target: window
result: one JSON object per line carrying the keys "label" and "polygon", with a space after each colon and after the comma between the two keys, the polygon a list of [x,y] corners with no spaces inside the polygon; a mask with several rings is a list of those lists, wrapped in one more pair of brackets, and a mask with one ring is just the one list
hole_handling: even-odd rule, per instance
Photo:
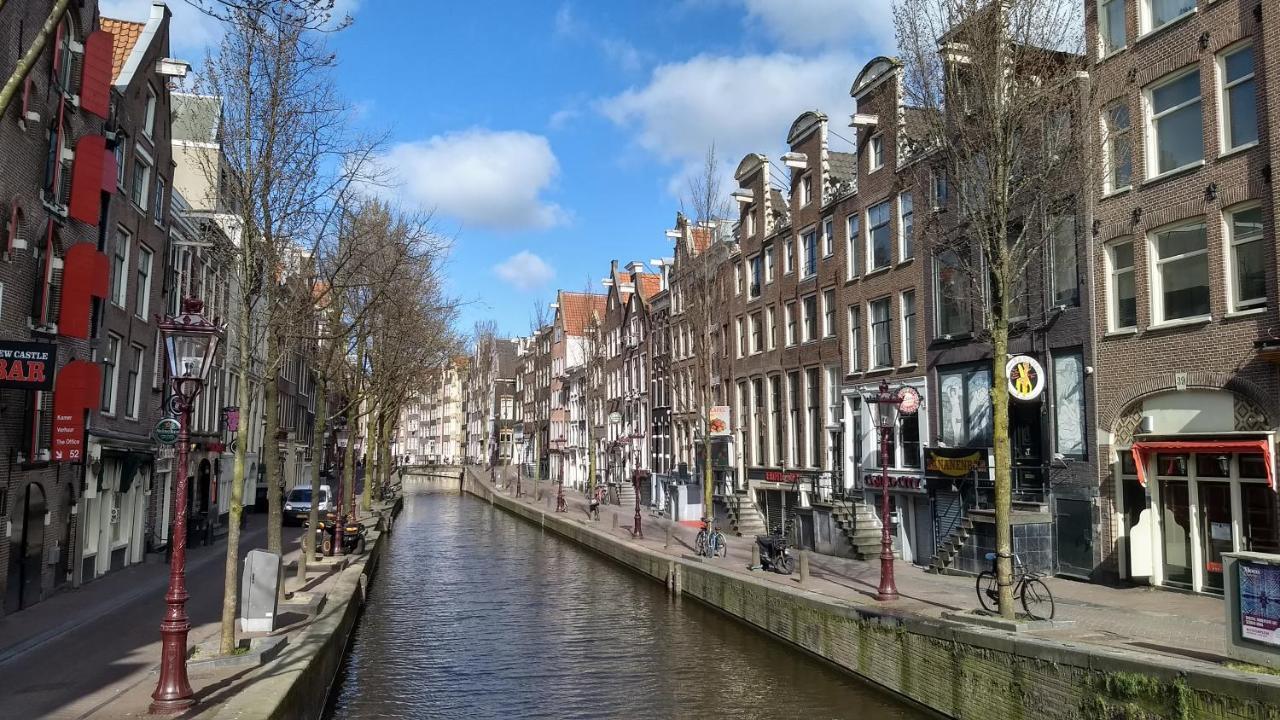
{"label": "window", "polygon": [[800,186],[800,206],[803,207],[808,205],[812,199],[812,175],[806,175],[801,179]]}
{"label": "window", "polygon": [[743,287],[743,282],[744,278],[743,267],[741,263],[737,263],[734,267],[735,277],[735,295],[741,295]]}
{"label": "window", "polygon": [[823,218],[822,226],[823,256],[830,256],[834,254],[834,221],[832,217]]}
{"label": "window", "polygon": [[139,379],[143,370],[144,356],[144,347],[137,345],[130,345],[131,363],[127,370],[125,392],[126,403],[125,414],[127,418],[136,420],[138,416],[138,410],[140,402],[141,386]]}
{"label": "window", "polygon": [[60,120],[54,120],[50,125],[47,136],[46,161],[44,177],[44,187],[45,193],[51,202],[61,203],[62,149],[63,141],[62,137],[63,129]]}
{"label": "window", "polygon": [[872,359],[872,369],[892,367],[891,328],[891,314],[890,301],[888,297],[873,301],[869,305],[869,317],[871,325]]}
{"label": "window", "polygon": [[1106,165],[1105,188],[1106,192],[1116,192],[1130,187],[1132,171],[1132,149],[1130,111],[1127,105],[1122,101],[1109,106],[1104,112],[1104,120],[1106,127],[1105,159]]}
{"label": "window", "polygon": [[989,367],[977,366],[955,370],[939,371],[940,402],[939,407],[939,428],[942,444],[952,447],[981,447],[990,445],[992,435],[991,376]]}
{"label": "window", "polygon": [[816,230],[810,229],[803,234],[802,239],[802,277],[808,278],[816,274],[817,258],[817,243]]}
{"label": "window", "polygon": [[881,135],[877,135],[870,138],[869,142],[868,171],[875,171],[883,166],[883,139]]}
{"label": "window", "polygon": [[930,199],[932,208],[936,211],[943,209],[947,206],[949,195],[949,191],[947,173],[944,168],[935,168],[932,173],[932,177],[930,191]]}
{"label": "window", "polygon": [[828,425],[835,426],[840,423],[841,403],[840,385],[841,380],[839,367],[833,366],[827,368],[826,376],[827,390],[827,412],[826,421]]}
{"label": "window", "polygon": [[784,274],[790,274],[794,269],[794,257],[791,243],[784,241],[781,245],[783,256],[783,270]]}
{"label": "window", "polygon": [[835,298],[835,294],[834,290],[828,289],[823,292],[823,337],[831,337],[835,335],[836,317]]}
{"label": "window", "polygon": [[144,132],[148,138],[152,138],[154,134],[157,106],[157,97],[155,92],[149,85],[146,90],[147,94],[144,118]]}
{"label": "window", "polygon": [[127,137],[120,133],[114,148],[115,159],[117,166],[117,186],[122,189],[125,188],[127,145]]}
{"label": "window", "polygon": [[1078,263],[1074,216],[1050,217],[1052,274],[1051,278],[1052,284],[1051,292],[1055,306],[1073,307],[1079,304]]}
{"label": "window", "polygon": [[1183,15],[1192,12],[1195,8],[1196,0],[1140,0],[1140,14],[1143,21],[1142,28],[1144,33],[1157,29],[1179,18]]}
{"label": "window", "polygon": [[145,210],[148,206],[148,193],[151,181],[151,166],[141,157],[140,153],[135,153],[135,158],[133,182],[131,198],[136,206]]}
{"label": "window", "polygon": [[1202,161],[1204,154],[1201,115],[1200,76],[1197,68],[1152,86],[1146,93],[1150,115],[1148,138],[1148,176],[1155,176],[1184,168]]}
{"label": "window", "polygon": [[821,398],[820,377],[818,368],[810,368],[805,371],[806,376],[807,404],[808,415],[807,424],[808,453],[807,462],[809,467],[817,467],[820,463],[822,455],[821,450]]}
{"label": "window", "polygon": [[754,236],[756,225],[755,221],[754,206],[749,206],[745,212],[746,232],[747,236]]}
{"label": "window", "polygon": [[738,341],[738,357],[744,357],[747,353],[747,337],[744,328],[744,322],[743,318],[737,318],[736,323],[736,329]]}
{"label": "window", "polygon": [[131,236],[122,227],[118,227],[114,244],[111,265],[111,277],[110,298],[112,303],[122,308],[127,305],[128,258]]}
{"label": "window", "polygon": [[1084,369],[1082,355],[1079,351],[1058,354],[1053,358],[1054,376],[1056,450],[1064,456],[1079,459],[1085,458],[1085,444]]}
{"label": "window", "polygon": [[751,352],[756,353],[760,352],[764,349],[763,338],[763,319],[760,313],[757,312],[750,316],[751,342]]}
{"label": "window", "polygon": [[773,281],[774,277],[774,262],[773,245],[770,243],[764,246],[762,253],[764,260],[764,277],[765,283],[769,283]]}
{"label": "window", "polygon": [[1253,46],[1247,45],[1223,54],[1219,59],[1219,70],[1222,93],[1220,104],[1222,116],[1220,125],[1223,131],[1222,148],[1227,151],[1256,144],[1258,139],[1256,86],[1254,76],[1254,61]]}
{"label": "window", "polygon": [[766,322],[767,346],[770,351],[776,349],[776,315],[774,306],[770,305],[766,310]]}
{"label": "window", "polygon": [[749,298],[756,298],[760,296],[761,291],[763,268],[763,260],[762,256],[757,255],[750,260],[749,293]]}
{"label": "window", "polygon": [[968,277],[961,266],[959,257],[955,251],[947,250],[937,255],[935,259],[935,297],[937,301],[937,335],[942,336],[951,336],[972,332],[972,316],[969,310],[969,286]]}
{"label": "window", "polygon": [[858,241],[860,230],[860,216],[855,213],[846,217],[847,255],[847,275],[846,279],[850,280],[860,275]]}
{"label": "window", "polygon": [[796,302],[790,302],[786,304],[785,312],[786,316],[786,344],[789,346],[796,344]]}
{"label": "window", "polygon": [[102,359],[103,369],[102,392],[101,404],[103,413],[114,415],[117,391],[118,369],[120,357],[120,337],[108,333],[107,342]]}
{"label": "window", "polygon": [[1250,208],[1234,210],[1226,213],[1226,221],[1230,242],[1232,272],[1230,277],[1232,309],[1237,311],[1264,304],[1266,300],[1266,253],[1263,238],[1264,225],[1261,207],[1255,206]]}
{"label": "window", "polygon": [[164,219],[164,208],[166,193],[166,184],[164,179],[157,174],[155,184],[155,193],[153,211],[154,221],[158,224],[162,224]]}
{"label": "window", "polygon": [[914,364],[916,360],[916,315],[914,291],[908,290],[901,293],[902,333],[902,356],[904,364]]}
{"label": "window", "polygon": [[790,445],[789,464],[796,466],[801,465],[800,447],[799,443],[801,430],[799,421],[801,404],[800,375],[799,371],[793,371],[788,374],[788,408]]}
{"label": "window", "polygon": [[848,311],[849,341],[848,351],[850,372],[857,372],[861,370],[861,315],[859,306],[849,306]]}
{"label": "window", "polygon": [[868,208],[868,238],[869,272],[889,266],[891,261],[890,214],[890,202],[886,201]]}
{"label": "window", "polygon": [[774,465],[780,466],[784,464],[785,442],[785,427],[782,421],[783,398],[782,393],[782,380],[781,376],[776,375],[769,378],[771,399],[770,410],[772,426],[774,436],[773,451],[771,460]]}
{"label": "window", "polygon": [[899,207],[901,239],[900,244],[901,261],[914,257],[913,199],[911,192],[904,192],[899,195]]}
{"label": "window", "polygon": [[1125,0],[1098,0],[1098,23],[1100,47],[1103,56],[1109,55],[1127,46],[1125,22]]}
{"label": "window", "polygon": [[150,279],[152,268],[153,252],[140,244],[137,267],[137,286],[135,292],[135,314],[145,321],[148,315],[151,284]]}
{"label": "window", "polygon": [[804,341],[808,342],[817,338],[817,295],[811,295],[803,299]]}
{"label": "window", "polygon": [[1210,314],[1207,240],[1205,224],[1200,222],[1153,233],[1152,240],[1155,269],[1153,276],[1153,315],[1155,323],[1206,316]]}
{"label": "window", "polygon": [[1107,246],[1108,280],[1108,321],[1110,330],[1118,330],[1136,327],[1136,289],[1134,273],[1134,251],[1132,239],[1115,242]]}

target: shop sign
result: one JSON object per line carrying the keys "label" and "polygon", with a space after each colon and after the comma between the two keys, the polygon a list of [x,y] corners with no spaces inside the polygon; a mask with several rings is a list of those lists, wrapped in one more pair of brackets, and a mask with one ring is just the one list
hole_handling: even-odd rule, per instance
{"label": "shop sign", "polygon": [[609,414],[607,418],[610,424],[619,424],[622,420],[622,413],[615,411]]}
{"label": "shop sign", "polygon": [[918,392],[912,386],[902,386],[897,393],[899,400],[899,410],[900,414],[909,416],[915,414],[920,406],[920,397]]}
{"label": "shop sign", "polygon": [[709,425],[711,436],[727,436],[731,434],[730,427],[730,407],[727,405],[717,405],[711,407]]}
{"label": "shop sign", "polygon": [[156,425],[153,432],[154,437],[159,444],[170,446],[176,444],[180,430],[180,425],[178,420],[174,418],[162,418]]}
{"label": "shop sign", "polygon": [[1280,647],[1280,566],[1244,561],[1237,561],[1239,584],[1239,616],[1241,638]]}
{"label": "shop sign", "polygon": [[[889,475],[888,480],[888,486],[890,490],[906,491],[923,493],[927,490],[923,476],[913,475]],[[864,476],[864,487],[879,489],[884,487],[884,477],[881,473],[873,472],[867,472]]]}
{"label": "shop sign", "polygon": [[56,364],[56,345],[49,343],[35,343],[0,341],[0,388],[7,388],[37,391],[47,391],[53,387],[54,371]]}
{"label": "shop sign", "polygon": [[1045,385],[1045,378],[1043,368],[1035,358],[1025,355],[1017,355],[1009,358],[1005,368],[1010,395],[1017,400],[1026,401],[1036,400],[1042,393]]}
{"label": "shop sign", "polygon": [[747,471],[748,479],[765,482],[784,484],[796,484],[813,479],[813,474],[794,471],[752,468]]}
{"label": "shop sign", "polygon": [[54,389],[51,457],[54,462],[82,463],[84,458],[84,440],[86,415],[89,410],[99,406],[101,391],[101,366],[86,360],[75,360],[66,364],[58,373]]}
{"label": "shop sign", "polygon": [[988,468],[987,452],[986,448],[957,448],[927,447],[925,451],[926,461],[926,473],[953,478],[968,477],[976,471],[984,471]]}

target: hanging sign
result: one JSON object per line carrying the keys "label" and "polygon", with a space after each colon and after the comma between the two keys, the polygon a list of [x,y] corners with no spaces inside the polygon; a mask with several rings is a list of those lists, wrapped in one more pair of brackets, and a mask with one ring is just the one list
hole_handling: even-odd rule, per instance
{"label": "hanging sign", "polygon": [[178,420],[174,418],[163,418],[156,425],[152,435],[160,445],[170,446],[176,445],[180,429],[180,425]]}
{"label": "hanging sign", "polygon": [[1036,359],[1026,355],[1017,355],[1009,358],[1006,367],[1006,373],[1010,395],[1018,400],[1025,401],[1034,400],[1040,396],[1044,389],[1045,381],[1043,368]]}
{"label": "hanging sign", "polygon": [[918,392],[912,386],[903,386],[898,391],[897,395],[899,399],[899,412],[903,415],[912,415],[916,413],[920,406],[920,397]]}
{"label": "hanging sign", "polygon": [[730,435],[730,407],[727,405],[716,405],[711,407],[709,426],[711,436],[726,436]]}
{"label": "hanging sign", "polygon": [[75,360],[66,364],[58,373],[54,391],[52,434],[52,461],[82,463],[84,456],[85,417],[90,409],[98,407],[101,393],[101,367],[96,363],[84,360]]}
{"label": "hanging sign", "polygon": [[0,341],[0,387],[27,390],[48,390],[53,387],[54,373],[56,362],[56,345],[49,343],[35,343]]}

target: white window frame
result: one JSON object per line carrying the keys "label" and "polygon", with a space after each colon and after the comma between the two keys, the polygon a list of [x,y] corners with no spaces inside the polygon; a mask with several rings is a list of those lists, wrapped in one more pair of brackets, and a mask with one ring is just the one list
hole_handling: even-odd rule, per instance
{"label": "white window frame", "polygon": [[111,393],[109,402],[106,407],[102,408],[102,414],[111,416],[115,416],[119,390],[120,351],[124,341],[121,336],[107,332],[107,344],[104,348],[104,353],[109,352],[114,340],[114,352],[110,355],[112,362],[111,379]]}
{"label": "white window frame", "polygon": [[853,304],[848,306],[847,319],[849,335],[848,344],[849,368],[851,372],[860,372],[863,366],[861,360],[862,331],[861,320],[861,309],[859,305]]}
{"label": "white window frame", "polygon": [[754,205],[747,207],[746,215],[747,235],[749,236],[754,236],[756,232],[755,209]]}
{"label": "white window frame", "polygon": [[[1133,114],[1127,97],[1122,97],[1104,106],[1101,117],[1103,144],[1102,148],[1105,168],[1104,177],[1104,193],[1111,194],[1131,189],[1133,182],[1134,169],[1133,142]],[[1115,149],[1117,142],[1125,139],[1129,144],[1129,182],[1121,187],[1115,184],[1116,162],[1116,154]],[[1113,109],[1119,106],[1124,107],[1128,113],[1128,126],[1120,132],[1114,131],[1110,118]]]}
{"label": "white window frame", "polygon": [[736,320],[737,346],[737,357],[741,358],[745,356],[746,340],[744,322],[744,318],[738,317]]}
{"label": "white window frame", "polygon": [[[138,274],[138,282],[135,312],[136,316],[146,322],[148,317],[152,277],[155,269],[154,252],[140,242],[139,249],[138,262],[133,271]],[[142,263],[144,257],[146,262],[146,282],[143,282]]]}
{"label": "white window frame", "polygon": [[1203,87],[1201,83],[1199,93],[1192,99],[1187,100],[1163,111],[1157,115],[1154,111],[1153,104],[1154,91],[1178,81],[1192,74],[1196,74],[1200,84],[1203,80],[1199,75],[1199,64],[1192,64],[1167,75],[1143,88],[1143,111],[1145,123],[1145,177],[1150,180],[1180,172],[1204,164],[1203,150],[1200,158],[1179,166],[1163,170],[1158,168],[1159,138],[1157,130],[1157,123],[1159,119],[1193,105],[1198,105],[1202,130],[1204,113],[1203,102]]}
{"label": "white window frame", "polygon": [[766,344],[769,351],[776,349],[776,311],[775,306],[769,305],[766,309],[766,325],[765,330],[767,334]]}
{"label": "white window frame", "polygon": [[[917,364],[916,350],[914,344],[918,325],[919,309],[915,290],[903,290],[899,295],[900,323],[900,356],[903,366],[909,366]],[[906,312],[908,296],[911,298],[912,308],[912,313],[909,320]]]}
{"label": "white window frame", "polygon": [[117,164],[117,187],[122,190],[126,190],[128,143],[128,137],[120,132],[114,151]]}
{"label": "white window frame", "polygon": [[835,289],[829,288],[822,292],[821,297],[821,306],[819,310],[821,313],[821,332],[823,338],[834,337],[836,330],[835,325],[837,324],[836,313],[836,307]]}
{"label": "white window frame", "polygon": [[[141,146],[135,144],[133,175],[133,185],[130,189],[130,197],[136,206],[144,215],[148,215],[149,203],[152,189],[154,166],[150,158],[142,150]],[[141,197],[137,196],[134,189],[141,186]],[[141,172],[145,175],[140,184],[138,177]]]}
{"label": "white window frame", "polygon": [[1192,9],[1175,17],[1170,18],[1159,25],[1154,25],[1154,19],[1152,13],[1152,0],[1139,0],[1138,4],[1139,26],[1139,37],[1150,34],[1176,22],[1196,12],[1195,2],[1192,3]]}
{"label": "white window frame", "polygon": [[812,174],[807,174],[801,177],[799,186],[800,192],[800,207],[804,207],[808,205],[812,202]]}
{"label": "white window frame", "polygon": [[[866,208],[867,223],[864,224],[863,232],[866,255],[866,272],[871,273],[893,267],[892,208],[892,199],[887,199],[881,202],[875,203]],[[889,245],[887,262],[880,266],[875,266],[874,247],[872,239],[873,228],[870,216],[873,209],[883,206],[887,208],[884,226],[887,232]]]}
{"label": "white window frame", "polygon": [[873,172],[883,167],[883,135],[878,133],[870,138],[868,142],[868,172]]}
{"label": "white window frame", "polygon": [[[821,330],[818,323],[822,322],[818,316],[819,310],[819,302],[818,295],[816,293],[802,297],[799,307],[801,314],[800,322],[803,342],[810,342],[818,339],[818,334]],[[812,304],[814,311],[813,323],[809,323],[805,311],[810,299],[814,302]]]}
{"label": "white window frame", "polygon": [[[797,235],[797,252],[801,279],[807,279],[816,276],[820,257],[818,226],[811,226]],[[806,245],[806,241],[809,236],[813,237],[813,261],[810,265]]]}
{"label": "white window frame", "polygon": [[[1261,209],[1261,204],[1257,202],[1248,202],[1230,208],[1222,212],[1224,245],[1227,256],[1226,268],[1225,272],[1231,311],[1236,313],[1259,309],[1267,304],[1267,292],[1260,297],[1241,301],[1238,296],[1240,290],[1237,278],[1238,246],[1246,244],[1263,243],[1265,248],[1266,237],[1265,228],[1258,235],[1242,240],[1236,237],[1234,219],[1237,214]],[[1265,227],[1266,215],[1263,211],[1263,221]]]}
{"label": "white window frame", "polygon": [[[903,262],[914,257],[914,198],[910,189],[899,193],[895,204],[898,215],[899,239],[899,262]],[[911,221],[910,232],[907,231],[906,218],[908,214],[904,212],[904,197],[911,206]],[[910,244],[910,254],[906,251]]]}
{"label": "white window frame", "polygon": [[[112,262],[112,272],[118,276],[118,284],[113,288],[109,299],[112,304],[120,308],[126,308],[128,300],[129,277],[137,270],[130,265],[132,234],[122,226],[117,226],[115,240],[116,244],[113,249]],[[117,257],[121,258],[119,264],[114,263]],[[115,273],[117,266],[120,272]],[[123,255],[119,253],[123,248]]]}
{"label": "white window frame", "polygon": [[762,254],[764,258],[764,280],[765,284],[771,283],[774,279],[775,270],[774,263],[774,248],[772,243],[766,243],[762,249]]}
{"label": "white window frame", "polygon": [[1107,6],[1117,2],[1126,10],[1122,14],[1122,18],[1127,17],[1127,0],[1097,0],[1097,24],[1099,57],[1104,58],[1117,53],[1127,48],[1128,44],[1128,38],[1127,27],[1122,28],[1123,43],[1116,47],[1108,49],[1106,41],[1107,36],[1105,19]]}
{"label": "white window frame", "polygon": [[858,260],[860,256],[857,245],[861,230],[861,213],[854,212],[846,216],[847,253],[846,268],[846,279],[851,280],[859,276]]}
{"label": "white window frame", "polygon": [[797,324],[800,322],[797,314],[797,305],[796,301],[789,301],[784,307],[786,337],[785,338],[785,345],[789,347],[797,344],[798,335],[797,330]]}
{"label": "white window frame", "polygon": [[[1163,293],[1161,268],[1164,264],[1201,255],[1206,255],[1206,264],[1210,264],[1208,229],[1204,216],[1187,221],[1179,222],[1152,230],[1146,234],[1150,283],[1150,308],[1153,327],[1199,322],[1212,318],[1212,309],[1206,314],[1182,318],[1166,319],[1163,304]],[[1158,236],[1164,233],[1194,227],[1201,226],[1205,233],[1205,245],[1204,249],[1165,258],[1159,256]],[[1212,297],[1212,270],[1210,266],[1207,280]]]}
{"label": "white window frame", "polygon": [[744,275],[744,269],[742,261],[735,264],[735,296],[741,296],[742,294]]}
{"label": "white window frame", "polygon": [[764,321],[763,314],[758,311],[749,315],[748,322],[748,326],[750,334],[749,348],[750,354],[754,355],[763,351],[765,346],[764,331]]}
{"label": "white window frame", "polygon": [[[868,365],[870,370],[881,370],[893,367],[892,348],[892,338],[893,312],[891,296],[885,296],[867,301],[867,317],[869,361]],[[884,327],[890,334],[888,345],[890,357],[888,364],[879,364],[876,349],[881,345],[877,341],[875,330],[876,326],[874,306],[882,302],[887,305],[887,320]]]}
{"label": "white window frame", "polygon": [[148,139],[152,139],[154,135],[156,117],[158,105],[158,98],[154,89],[148,84],[146,88],[146,101],[144,112],[144,119],[143,132]]}
{"label": "white window frame", "polygon": [[125,418],[137,421],[140,413],[142,380],[145,364],[146,354],[144,346],[134,343],[129,346],[131,353],[131,361],[137,361],[137,367],[133,369],[134,379],[127,391],[131,396],[126,399]]}
{"label": "white window frame", "polygon": [[[1246,82],[1253,82],[1255,90],[1255,103],[1257,103],[1257,53],[1254,47],[1253,64],[1253,71],[1246,76],[1227,83],[1226,77],[1226,63],[1227,57],[1254,46],[1251,40],[1247,40],[1232,45],[1222,51],[1215,57],[1216,81],[1218,92],[1217,108],[1219,133],[1219,151],[1223,154],[1238,152],[1256,146],[1260,140],[1260,128],[1255,126],[1255,140],[1234,146],[1229,145],[1229,126],[1230,118],[1228,94],[1231,89]],[[1255,125],[1258,119],[1258,112],[1255,106]]]}
{"label": "white window frame", "polygon": [[835,251],[834,228],[834,220],[832,216],[827,216],[823,218],[821,225],[822,229],[822,249],[823,257],[831,257]]}

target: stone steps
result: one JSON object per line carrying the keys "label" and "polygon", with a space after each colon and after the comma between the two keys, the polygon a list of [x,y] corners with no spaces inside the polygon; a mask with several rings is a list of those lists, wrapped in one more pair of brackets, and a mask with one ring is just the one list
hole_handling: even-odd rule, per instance
{"label": "stone steps", "polygon": [[930,562],[928,571],[937,574],[944,574],[948,572],[956,557],[968,541],[973,529],[973,522],[968,518],[964,518],[956,528],[940,546]]}
{"label": "stone steps", "polygon": [[729,518],[731,531],[738,536],[749,537],[767,532],[765,523],[758,510],[747,494],[734,494],[717,498],[725,505]]}
{"label": "stone steps", "polygon": [[838,501],[832,511],[833,520],[843,533],[852,549],[855,557],[862,560],[870,560],[879,556],[881,548],[882,530],[880,521],[870,507],[864,501]]}

